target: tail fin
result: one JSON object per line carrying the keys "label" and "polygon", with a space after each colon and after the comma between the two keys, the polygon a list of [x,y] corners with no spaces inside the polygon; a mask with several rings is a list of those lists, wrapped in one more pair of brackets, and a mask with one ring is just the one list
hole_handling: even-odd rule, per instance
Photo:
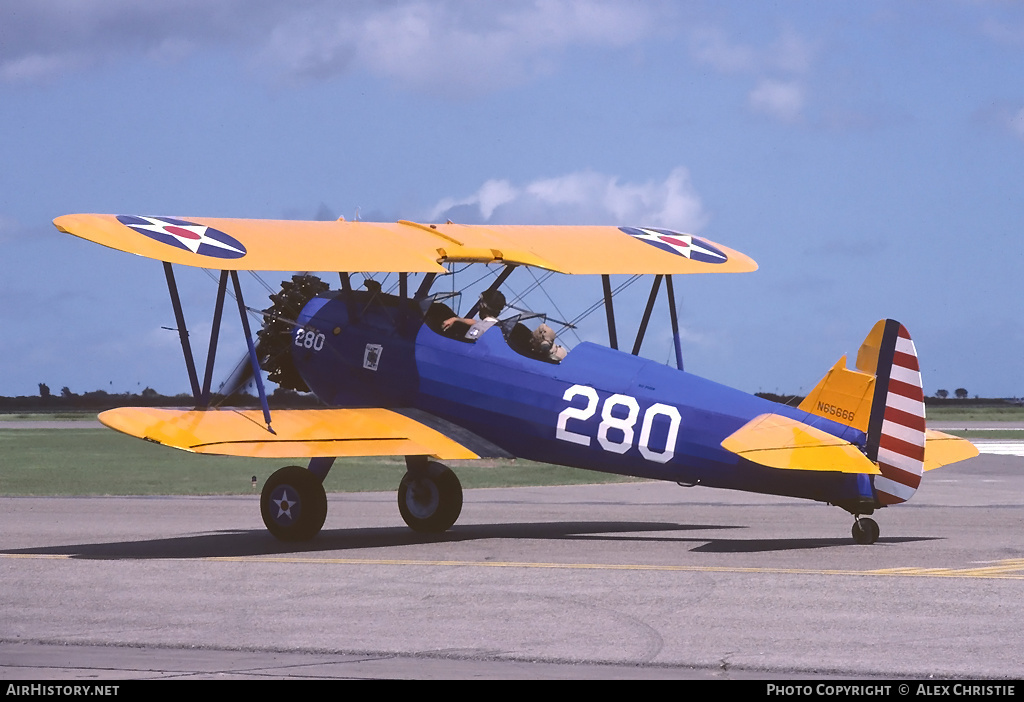
{"label": "tail fin", "polygon": [[874,476],[874,485],[879,502],[884,505],[900,503],[909,499],[919,486],[924,464],[925,442],[925,414],[923,388],[915,346],[904,326],[893,320],[881,320],[873,327],[859,350],[855,370],[847,369],[845,356],[832,368],[800,405],[801,410],[841,423],[866,434],[865,454],[872,461],[877,462],[881,475]]}
{"label": "tail fin", "polygon": [[904,502],[913,495],[920,483],[923,471],[925,450],[925,410],[923,388],[915,345],[904,326],[893,320],[882,320],[875,325],[858,354],[857,366],[861,371],[874,372],[876,380],[867,437],[866,456],[878,463],[882,475],[875,477],[875,488],[879,501],[884,505]]}

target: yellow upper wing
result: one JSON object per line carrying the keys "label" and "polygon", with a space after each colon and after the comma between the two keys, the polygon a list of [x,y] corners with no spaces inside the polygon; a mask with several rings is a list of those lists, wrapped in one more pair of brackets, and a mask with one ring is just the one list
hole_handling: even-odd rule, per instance
{"label": "yellow upper wing", "polygon": [[747,272],[756,270],[758,264],[743,254],[700,237],[660,230],[610,226],[470,225],[447,224],[427,225],[403,221],[391,223],[150,217],[74,213],[53,220],[58,230],[122,251],[166,262],[223,270],[390,272],[442,272],[442,262],[455,261],[529,265],[569,274],[665,274]]}

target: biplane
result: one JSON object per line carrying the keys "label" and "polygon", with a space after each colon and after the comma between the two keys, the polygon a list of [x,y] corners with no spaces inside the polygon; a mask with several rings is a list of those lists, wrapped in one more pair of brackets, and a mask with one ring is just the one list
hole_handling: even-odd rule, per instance
{"label": "biplane", "polygon": [[[407,525],[418,532],[443,533],[457,521],[464,503],[461,483],[444,461],[492,457],[519,458],[676,483],[803,498],[838,506],[853,516],[852,536],[857,543],[875,543],[880,529],[869,514],[910,499],[928,470],[978,455],[968,441],[926,429],[923,390],[915,346],[905,327],[895,320],[880,320],[869,332],[851,368],[843,356],[798,406],[786,406],[684,372],[672,276],[694,273],[743,273],[758,268],[748,256],[706,239],[661,228],[602,226],[503,226],[446,224],[284,221],[79,214],[54,219],[59,231],[162,262],[194,400],[193,407],[177,409],[127,407],[101,413],[103,425],[151,442],[202,454],[308,460],[308,466],[286,466],[269,477],[261,493],[261,514],[268,530],[281,540],[309,540],[321,530],[328,510],[323,481],[338,456],[405,456],[407,470],[398,487],[398,508]],[[483,264],[491,274],[481,302],[501,291],[515,271],[522,268],[600,278],[609,344],[581,341],[567,352],[553,340],[547,317],[527,308],[486,309],[478,302],[461,318],[450,305],[453,293],[433,291],[437,280],[468,264]],[[235,298],[247,347],[246,382],[255,383],[261,409],[212,406],[211,381],[227,295]],[[220,271],[204,376],[198,374],[174,274],[175,264]],[[612,276],[654,276],[631,352],[619,348]],[[296,273],[260,312],[245,306],[238,273],[242,271],[327,271],[339,277],[336,289],[313,274]],[[666,289],[676,368],[638,355],[662,284]],[[314,393],[322,407],[270,410],[262,374],[281,387]],[[386,292],[376,279],[353,280],[354,273],[397,273],[397,284]],[[252,312],[263,322],[254,336],[248,320]]]}

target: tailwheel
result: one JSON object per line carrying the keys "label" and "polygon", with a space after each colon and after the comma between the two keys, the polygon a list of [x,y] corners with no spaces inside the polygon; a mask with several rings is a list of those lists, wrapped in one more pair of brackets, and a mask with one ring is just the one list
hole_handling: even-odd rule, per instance
{"label": "tailwheel", "polygon": [[855,522],[852,528],[852,535],[855,542],[859,544],[868,545],[875,543],[879,537],[880,531],[878,524],[873,519],[856,517]]}
{"label": "tailwheel", "polygon": [[327,502],[325,490],[320,479],[308,470],[299,466],[289,466],[276,471],[265,483],[261,497],[261,513],[266,527],[276,538],[286,541],[303,541],[311,539],[318,533],[324,524],[327,512]]}
{"label": "tailwheel", "polygon": [[398,491],[398,503],[400,512],[407,525],[415,531],[423,533],[441,533],[449,529],[456,521],[460,515],[463,502],[462,486],[455,473],[442,464],[434,462],[418,462],[408,461],[409,467],[400,484]]}

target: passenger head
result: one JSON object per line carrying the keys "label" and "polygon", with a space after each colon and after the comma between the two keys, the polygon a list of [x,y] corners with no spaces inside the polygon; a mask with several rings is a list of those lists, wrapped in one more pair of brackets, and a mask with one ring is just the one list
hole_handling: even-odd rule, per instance
{"label": "passenger head", "polygon": [[547,325],[542,323],[533,331],[531,339],[531,346],[535,352],[547,354],[551,351],[555,338],[555,332]]}

